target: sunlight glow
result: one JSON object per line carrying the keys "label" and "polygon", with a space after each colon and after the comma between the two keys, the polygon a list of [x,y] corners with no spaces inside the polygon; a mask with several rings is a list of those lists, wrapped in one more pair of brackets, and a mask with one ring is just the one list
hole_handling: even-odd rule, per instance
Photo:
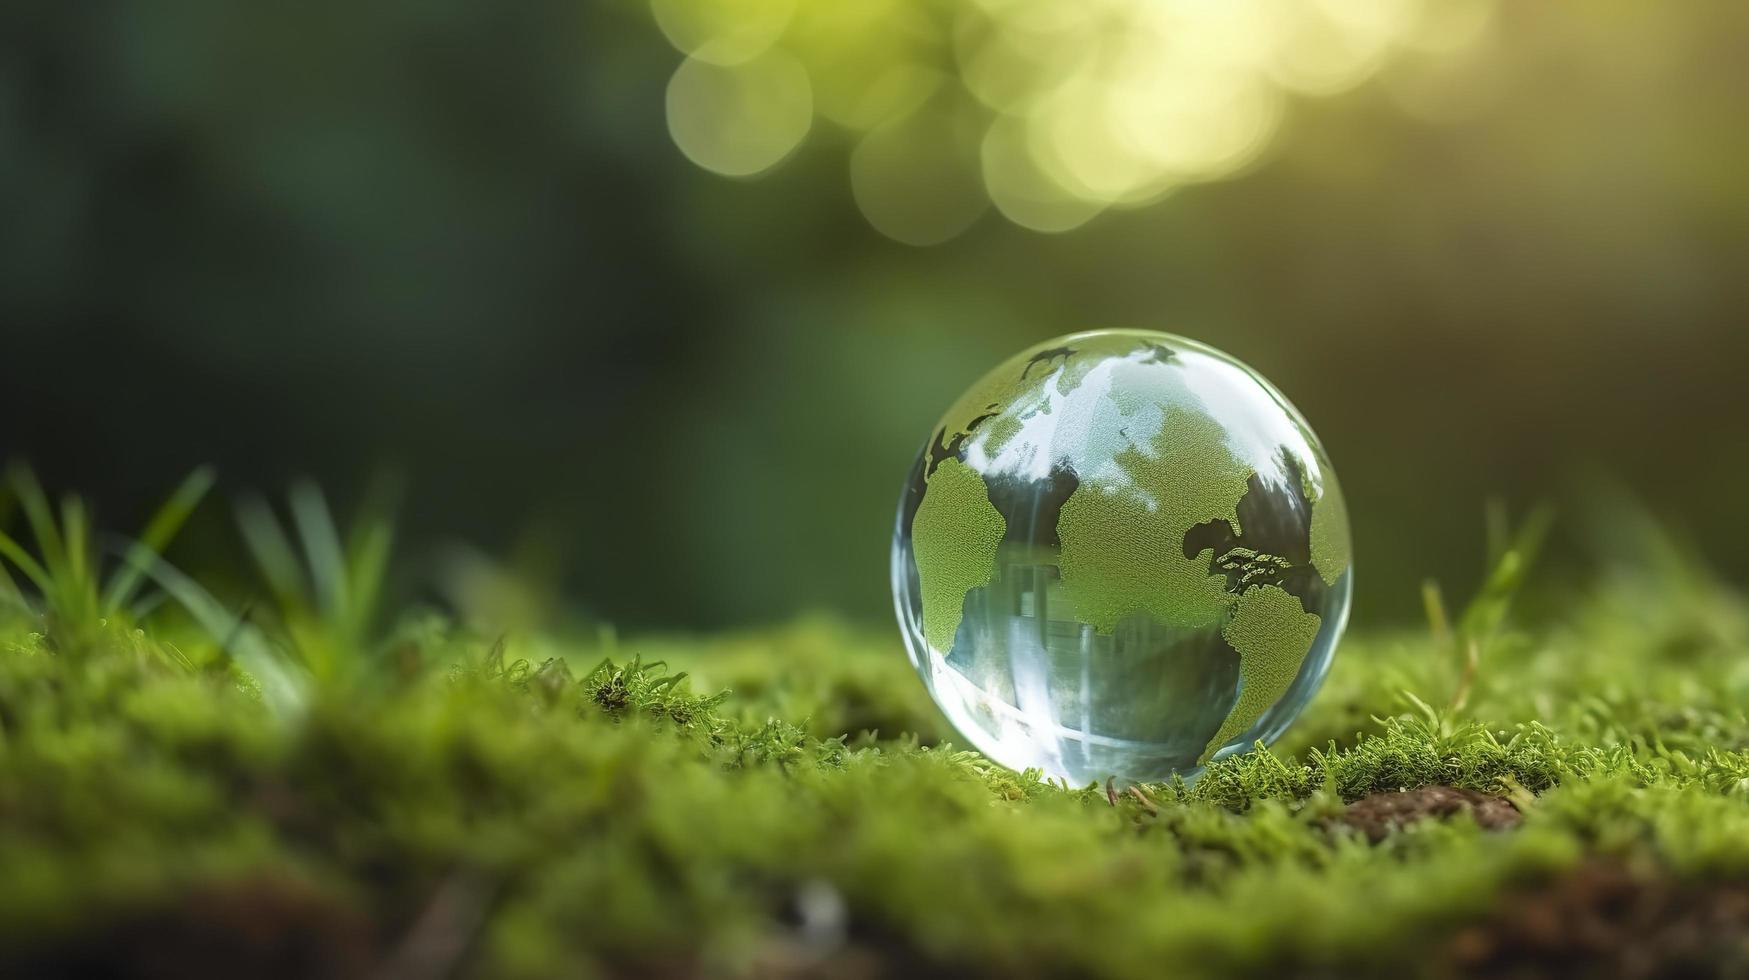
{"label": "sunlight glow", "polygon": [[1349,90],[1398,61],[1452,59],[1472,48],[1490,27],[1494,0],[942,0],[650,0],[661,30],[688,56],[669,85],[669,128],[686,156],[719,174],[748,175],[773,167],[803,139],[815,112],[847,139],[852,195],[872,226],[898,241],[921,245],[946,241],[969,228],[990,205],[1014,224],[1049,233],[1076,228],[1108,208],[1144,206],[1187,184],[1233,177],[1262,156],[1296,98],[1325,97]]}

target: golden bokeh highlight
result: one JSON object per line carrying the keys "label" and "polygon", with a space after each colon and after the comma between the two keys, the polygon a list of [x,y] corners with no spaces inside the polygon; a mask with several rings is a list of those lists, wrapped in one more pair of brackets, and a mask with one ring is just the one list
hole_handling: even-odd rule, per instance
{"label": "golden bokeh highlight", "polygon": [[781,50],[771,49],[750,60],[727,66],[689,57],[674,74],[667,89],[666,106],[670,134],[683,153],[700,167],[728,176],[752,176],[777,164],[799,145],[812,125],[813,109],[809,75],[799,61]]}
{"label": "golden bokeh highlight", "polygon": [[1351,89],[1399,62],[1438,63],[1457,59],[1487,35],[1495,0],[961,0],[651,0],[659,25],[687,56],[669,87],[669,126],[684,153],[705,168],[732,176],[756,173],[776,164],[808,133],[797,113],[816,114],[846,140],[852,196],[872,226],[895,240],[921,246],[950,240],[991,208],[1012,223],[1043,232],[1070,231],[1110,208],[1144,206],[1185,185],[1233,177],[1261,157],[1296,99],[1325,97]]}
{"label": "golden bokeh highlight", "polygon": [[718,65],[737,65],[763,53],[784,33],[794,13],[797,0],[651,0],[652,11],[660,28],[675,47],[692,58]]}

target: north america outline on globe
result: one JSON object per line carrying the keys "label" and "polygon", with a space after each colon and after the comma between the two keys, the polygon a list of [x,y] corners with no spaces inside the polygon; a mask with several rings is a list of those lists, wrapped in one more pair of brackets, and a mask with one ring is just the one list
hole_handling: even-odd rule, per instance
{"label": "north america outline on globe", "polygon": [[[1160,389],[1182,354],[1215,352],[1143,331],[1101,331],[1025,352],[990,373],[950,410],[925,454],[924,491],[911,522],[926,643],[944,655],[953,646],[968,594],[999,579],[998,551],[1010,527],[993,500],[985,473],[1025,472],[1039,478],[1060,463],[1040,456],[1063,428],[1095,443],[1093,457],[1107,462],[1067,477],[1074,483],[1054,523],[1062,592],[1079,622],[1108,635],[1126,618],[1142,614],[1168,627],[1214,627],[1237,659],[1239,684],[1232,706],[1197,758],[1198,766],[1251,727],[1289,690],[1320,630],[1321,618],[1304,607],[1291,582],[1334,584],[1350,567],[1348,518],[1327,463],[1318,458],[1316,475],[1287,465],[1310,511],[1297,557],[1248,548],[1240,505],[1259,482],[1258,467],[1233,451],[1219,422],[1185,404],[1183,392]],[[1073,397],[1095,371],[1102,389],[1098,398]],[[1293,464],[1285,448],[1275,458]]]}

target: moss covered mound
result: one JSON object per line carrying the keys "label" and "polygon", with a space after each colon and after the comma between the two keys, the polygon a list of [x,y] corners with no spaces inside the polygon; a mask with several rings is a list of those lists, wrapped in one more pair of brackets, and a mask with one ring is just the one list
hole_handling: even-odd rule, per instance
{"label": "moss covered mound", "polygon": [[[1581,963],[1606,972],[1713,971],[1744,963],[1742,896],[1749,893],[1749,621],[1736,597],[1691,574],[1647,574],[1603,582],[1538,634],[1370,635],[1349,643],[1319,700],[1280,747],[1216,763],[1193,785],[1063,787],[999,769],[952,746],[892,636],[815,620],[750,635],[628,641],[480,635],[425,618],[351,651],[353,666],[307,682],[296,706],[277,710],[204,633],[89,623],[75,631],[20,610],[0,627],[0,974],[445,976],[734,975],[1253,975],[1554,970]],[[1429,786],[1453,791],[1376,799]]]}

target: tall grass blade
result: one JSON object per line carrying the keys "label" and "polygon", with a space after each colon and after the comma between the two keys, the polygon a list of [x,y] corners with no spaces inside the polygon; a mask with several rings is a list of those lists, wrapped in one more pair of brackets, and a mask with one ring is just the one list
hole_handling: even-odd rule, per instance
{"label": "tall grass blade", "polygon": [[42,559],[42,566],[57,576],[65,574],[65,548],[47,497],[32,471],[22,464],[15,463],[9,466],[6,477],[25,514],[26,520],[37,542]]}
{"label": "tall grass blade", "polygon": [[353,643],[361,641],[373,623],[383,598],[394,539],[394,513],[403,488],[399,476],[391,471],[382,471],[373,477],[345,538],[346,579],[348,586],[344,630]]}
{"label": "tall grass blade", "polygon": [[144,593],[127,606],[126,610],[129,621],[137,623],[142,621],[164,604],[169,597],[162,589],[153,589]]}
{"label": "tall grass blade", "polygon": [[356,641],[368,630],[383,592],[393,540],[393,528],[388,522],[379,520],[365,524],[348,549],[347,578],[350,588],[346,597],[345,628],[349,637]]}
{"label": "tall grass blade", "polygon": [[90,520],[80,497],[70,495],[62,498],[61,527],[65,543],[65,574],[56,582],[59,595],[53,604],[68,622],[86,622],[97,618],[97,599],[92,567],[94,560],[90,552]]}
{"label": "tall grass blade", "polygon": [[343,611],[348,587],[344,552],[339,534],[325,499],[314,483],[300,482],[289,493],[293,521],[304,550],[319,607],[326,616],[337,620]]}
{"label": "tall grass blade", "polygon": [[215,472],[209,467],[200,467],[191,472],[150,518],[138,539],[129,546],[125,561],[110,578],[101,603],[102,614],[107,617],[130,603],[142,583],[148,559],[162,554],[190,517],[213,485]]}
{"label": "tall grass blade", "polygon": [[[0,597],[12,604],[25,606],[24,598],[15,581],[7,570],[5,562],[0,560]],[[3,485],[0,485],[0,532],[3,532],[10,517],[14,504],[13,498]]]}
{"label": "tall grass blade", "polygon": [[228,610],[202,586],[154,554],[144,550],[143,571],[192,616],[202,629],[222,645],[228,654],[259,683],[263,699],[274,712],[283,716],[300,712],[304,703],[304,691],[299,677],[274,650],[259,630]]}
{"label": "tall grass blade", "polygon": [[89,540],[89,520],[81,499],[75,496],[67,496],[62,499],[61,514],[61,526],[65,541],[67,566],[69,582],[63,583],[71,587],[87,579],[90,569]]}
{"label": "tall grass blade", "polygon": [[1516,533],[1511,535],[1478,593],[1467,606],[1460,620],[1460,633],[1470,642],[1485,643],[1500,627],[1537,558],[1553,521],[1553,511],[1546,506],[1537,508],[1525,520]]}
{"label": "tall grass blade", "polygon": [[235,509],[236,519],[250,554],[281,608],[289,608],[303,600],[306,590],[304,574],[293,546],[265,498],[251,494],[239,500]]}
{"label": "tall grass blade", "polygon": [[52,592],[53,582],[48,572],[16,540],[0,531],[0,556],[11,562],[46,597]]}

